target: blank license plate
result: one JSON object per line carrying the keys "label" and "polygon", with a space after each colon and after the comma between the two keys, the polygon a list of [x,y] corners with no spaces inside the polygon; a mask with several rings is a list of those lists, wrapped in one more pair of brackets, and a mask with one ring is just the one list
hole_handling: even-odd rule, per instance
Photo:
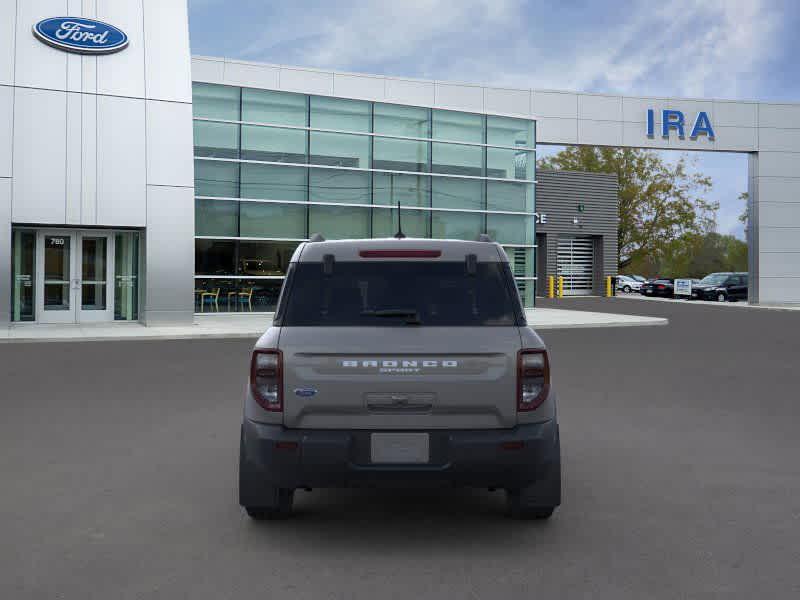
{"label": "blank license plate", "polygon": [[371,438],[371,462],[376,463],[429,463],[429,434],[425,433],[372,433]]}

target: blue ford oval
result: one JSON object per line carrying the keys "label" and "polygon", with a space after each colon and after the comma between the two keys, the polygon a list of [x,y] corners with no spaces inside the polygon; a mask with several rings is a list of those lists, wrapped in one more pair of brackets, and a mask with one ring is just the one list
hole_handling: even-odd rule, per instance
{"label": "blue ford oval", "polygon": [[54,47],[65,51],[86,54],[106,54],[119,51],[128,45],[128,36],[121,30],[113,25],[92,19],[77,17],[53,17],[42,20],[33,26],[33,34],[41,41]]}

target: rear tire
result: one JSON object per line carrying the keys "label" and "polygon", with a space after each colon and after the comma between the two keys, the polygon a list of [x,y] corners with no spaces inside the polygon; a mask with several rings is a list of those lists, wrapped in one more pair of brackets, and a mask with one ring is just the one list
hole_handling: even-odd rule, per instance
{"label": "rear tire", "polygon": [[244,506],[245,510],[249,517],[255,520],[278,520],[287,518],[291,515],[293,502],[294,490],[283,488],[273,488],[275,496],[274,502],[267,506]]}
{"label": "rear tire", "polygon": [[723,293],[719,292],[716,298],[718,302],[726,302],[727,300],[727,296]]}
{"label": "rear tire", "polygon": [[511,517],[518,520],[544,520],[550,518],[555,510],[555,506],[524,506],[524,497],[525,493],[524,490],[507,491],[508,497],[508,510]]}
{"label": "rear tire", "polygon": [[543,477],[522,488],[512,489],[506,489],[506,496],[508,513],[511,518],[522,520],[543,520],[551,517],[556,507],[561,504],[561,473],[560,450],[560,436],[557,432],[555,441],[554,456],[550,461],[548,470]]}
{"label": "rear tire", "polygon": [[242,428],[240,435],[239,477],[239,500],[249,517],[255,520],[272,520],[285,519],[291,515],[294,495],[294,489],[276,487],[265,484],[261,478],[249,468],[245,454],[244,433]]}
{"label": "rear tire", "polygon": [[625,285],[623,288],[623,292],[627,293],[631,293],[632,290],[630,286],[629,285]]}

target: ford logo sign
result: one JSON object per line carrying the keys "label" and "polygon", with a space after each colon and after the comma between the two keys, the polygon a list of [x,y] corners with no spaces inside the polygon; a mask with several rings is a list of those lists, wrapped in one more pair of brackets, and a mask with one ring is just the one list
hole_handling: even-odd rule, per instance
{"label": "ford logo sign", "polygon": [[311,397],[317,394],[317,390],[313,388],[296,388],[294,391],[295,395],[302,397]]}
{"label": "ford logo sign", "polygon": [[41,41],[58,49],[70,52],[85,54],[107,54],[119,51],[128,45],[128,37],[123,31],[112,25],[92,19],[76,17],[55,17],[45,19],[35,24],[33,28],[34,35]]}

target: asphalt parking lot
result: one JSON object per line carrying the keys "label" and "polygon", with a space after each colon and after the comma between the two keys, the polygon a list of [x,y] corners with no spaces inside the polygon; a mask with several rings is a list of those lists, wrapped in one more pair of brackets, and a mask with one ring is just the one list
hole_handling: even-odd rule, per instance
{"label": "asphalt parking lot", "polygon": [[194,600],[232,598],[488,598],[796,598],[800,593],[800,407],[800,313],[608,299],[542,301],[545,306],[669,317],[669,326],[545,331],[559,393],[564,476],[564,504],[549,523],[521,523],[504,518],[502,493],[482,490],[373,490],[297,492],[297,516],[282,523],[253,523],[236,505],[236,474],[240,404],[251,340],[197,340],[16,344],[0,346],[0,598],[190,598]]}

